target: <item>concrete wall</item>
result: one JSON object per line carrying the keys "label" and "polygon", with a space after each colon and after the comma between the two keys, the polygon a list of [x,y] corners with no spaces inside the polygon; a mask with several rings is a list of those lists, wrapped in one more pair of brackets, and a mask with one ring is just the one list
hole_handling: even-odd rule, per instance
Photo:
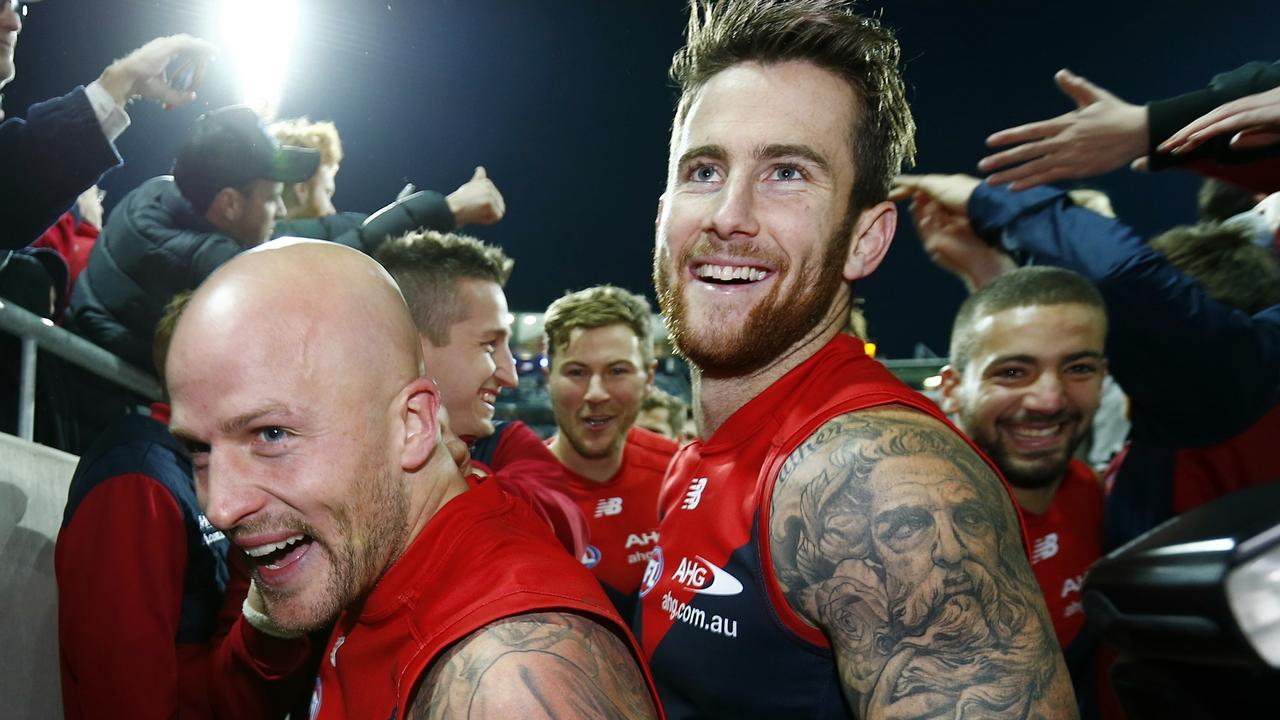
{"label": "concrete wall", "polygon": [[57,593],[54,570],[54,545],[65,505],[67,490],[77,462],[76,456],[0,433],[0,718],[62,718],[57,639]]}

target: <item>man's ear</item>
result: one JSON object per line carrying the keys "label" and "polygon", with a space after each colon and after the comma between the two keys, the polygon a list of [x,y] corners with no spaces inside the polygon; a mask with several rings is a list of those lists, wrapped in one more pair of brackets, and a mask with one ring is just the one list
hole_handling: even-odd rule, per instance
{"label": "man's ear", "polygon": [[242,195],[235,188],[224,187],[215,194],[205,215],[208,219],[216,225],[235,222],[240,216],[244,202]]}
{"label": "man's ear", "polygon": [[941,393],[941,409],[948,415],[956,415],[959,411],[959,400],[958,396],[961,377],[950,365],[945,365],[941,370],[941,383],[939,388]]}
{"label": "man's ear", "polygon": [[434,382],[426,378],[417,378],[401,391],[402,405],[401,416],[403,427],[403,440],[400,460],[402,469],[408,472],[416,471],[424,465],[439,442],[440,434],[438,420],[438,414],[440,406],[438,391]]}
{"label": "man's ear", "polygon": [[861,212],[852,230],[852,237],[843,269],[843,279],[851,282],[871,274],[883,260],[891,244],[897,225],[897,209],[895,204],[885,201]]}
{"label": "man's ear", "polygon": [[287,197],[291,193],[296,205],[307,205],[310,200],[310,196],[312,188],[310,181],[305,181],[286,186],[284,190],[284,196]]}
{"label": "man's ear", "polygon": [[646,385],[652,386],[654,382],[656,375],[657,359],[655,358],[649,362],[647,369],[647,374]]}
{"label": "man's ear", "polygon": [[660,195],[658,199],[655,216],[655,228],[659,225],[664,208],[665,198],[665,193]]}

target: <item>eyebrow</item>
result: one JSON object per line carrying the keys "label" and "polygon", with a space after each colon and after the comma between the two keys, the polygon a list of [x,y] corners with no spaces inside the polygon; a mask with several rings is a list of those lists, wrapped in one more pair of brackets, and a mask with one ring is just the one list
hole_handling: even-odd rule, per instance
{"label": "eyebrow", "polygon": [[[753,154],[756,160],[763,160],[787,157],[799,157],[818,166],[823,171],[829,173],[831,168],[830,162],[822,155],[809,146],[800,144],[769,144],[756,147]],[[722,146],[716,145],[704,145],[690,149],[680,156],[678,166],[682,166],[695,157],[703,157],[723,162],[728,159],[728,154]]]}
{"label": "eyebrow", "polygon": [[[996,357],[987,367],[992,367],[1005,363],[1014,362],[1034,365],[1039,364],[1039,360],[1033,356],[1025,354],[1014,354]],[[1104,357],[1102,353],[1090,350],[1086,350],[1070,354],[1063,358],[1062,362],[1072,362],[1084,359],[1095,359],[1100,360]]]}
{"label": "eyebrow", "polygon": [[229,435],[239,432],[264,416],[275,413],[292,414],[288,407],[280,403],[270,403],[221,422],[218,427],[221,433]]}

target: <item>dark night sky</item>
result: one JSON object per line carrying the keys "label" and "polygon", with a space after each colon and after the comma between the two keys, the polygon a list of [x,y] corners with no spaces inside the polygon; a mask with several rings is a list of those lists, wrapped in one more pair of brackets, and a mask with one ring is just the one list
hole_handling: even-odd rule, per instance
{"label": "dark night sky", "polygon": [[[302,0],[304,14],[280,116],[304,114],[337,122],[347,151],[334,203],[341,209],[371,211],[391,200],[405,180],[449,193],[483,163],[507,199],[508,215],[501,224],[468,230],[507,249],[518,261],[507,293],[513,310],[536,311],[565,290],[608,281],[653,296],[648,273],[655,205],[664,181],[667,134],[674,94],[665,72],[683,31],[683,3],[672,0],[382,0]],[[990,131],[1069,110],[1050,78],[1057,68],[1067,66],[1134,102],[1202,87],[1214,73],[1253,59],[1274,60],[1280,3],[1264,0],[1222,3],[1143,0],[1049,2],[902,0],[884,4],[884,21],[899,32],[918,132],[920,171],[972,171]],[[32,7],[17,48],[18,78],[4,89],[7,113],[22,116],[28,104],[92,80],[109,61],[155,36],[183,31],[218,40],[215,0],[51,0]],[[907,226],[880,271],[859,285],[882,357],[909,357],[917,340],[945,352],[950,320],[964,292],[958,281],[930,264]],[[117,143],[127,163],[104,179],[108,206],[147,177],[166,172],[188,124],[201,111],[236,101],[228,62],[212,71],[195,106],[165,113],[151,104],[132,107],[133,125]],[[1112,194],[1119,214],[1146,234],[1194,218],[1195,177],[1174,173],[1145,178],[1121,171],[1092,182]]]}

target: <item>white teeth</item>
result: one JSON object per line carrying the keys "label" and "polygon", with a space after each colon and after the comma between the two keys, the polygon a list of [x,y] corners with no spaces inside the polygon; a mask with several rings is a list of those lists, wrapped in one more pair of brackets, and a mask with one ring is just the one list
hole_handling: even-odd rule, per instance
{"label": "white teeth", "polygon": [[747,266],[730,266],[705,264],[697,266],[694,270],[696,276],[700,278],[725,281],[734,280],[745,280],[753,282],[763,279],[767,275],[766,271]]}
{"label": "white teeth", "polygon": [[1061,426],[1056,425],[1045,428],[1028,428],[1024,427],[1015,429],[1015,434],[1023,437],[1034,438],[1039,438],[1052,436],[1058,432]]}
{"label": "white teeth", "polygon": [[245,553],[251,557],[261,557],[278,550],[283,549],[292,545],[304,538],[304,534],[297,534],[286,539],[278,543],[262,545],[252,548],[245,548]]}

